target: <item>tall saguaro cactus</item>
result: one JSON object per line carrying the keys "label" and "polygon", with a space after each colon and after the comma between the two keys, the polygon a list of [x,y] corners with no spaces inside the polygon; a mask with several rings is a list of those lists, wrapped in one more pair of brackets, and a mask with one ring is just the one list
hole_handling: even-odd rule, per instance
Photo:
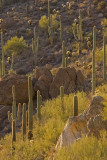
{"label": "tall saguaro cactus", "polygon": [[32,83],[31,77],[29,75],[28,80],[28,95],[29,99],[28,106],[28,138],[31,139],[33,135],[32,133],[33,127],[33,96]]}
{"label": "tall saguaro cactus", "polygon": [[36,36],[36,27],[34,27],[34,38],[32,38],[32,49],[34,56],[35,61],[35,65],[37,65],[37,56],[39,48],[39,37]]}
{"label": "tall saguaro cactus", "polygon": [[82,21],[81,10],[79,10],[79,27],[80,37],[81,43],[83,41],[83,37],[82,28]]}
{"label": "tall saguaro cactus", "polygon": [[0,58],[0,78],[2,78],[2,62]]}
{"label": "tall saguaro cactus", "polygon": [[50,16],[50,25],[48,27],[48,31],[50,38],[51,45],[53,45],[54,35],[53,24],[52,13]]}
{"label": "tall saguaro cactus", "polygon": [[42,101],[41,103],[42,99],[42,98],[40,94],[40,91],[38,89],[37,94],[37,116],[38,122],[41,118],[41,113],[40,109],[41,105]]}
{"label": "tall saguaro cactus", "polygon": [[60,40],[62,43],[62,26],[61,15],[59,16],[60,22]]}
{"label": "tall saguaro cactus", "polygon": [[48,0],[48,26],[50,26],[50,0]]}
{"label": "tall saguaro cactus", "polygon": [[3,32],[1,30],[1,42],[2,54],[2,76],[6,75],[5,74],[5,62],[4,54],[4,50],[3,46],[4,48],[3,36]]}
{"label": "tall saguaro cactus", "polygon": [[26,104],[24,102],[23,106],[22,115],[22,129],[23,141],[25,140],[26,136],[26,124],[27,126],[26,121],[27,121],[26,114]]}
{"label": "tall saguaro cactus", "polygon": [[62,86],[60,86],[60,93],[61,103],[62,111],[64,111],[64,87]]}
{"label": "tall saguaro cactus", "polygon": [[21,108],[21,104],[19,102],[18,106],[17,117],[16,114],[16,98],[15,91],[15,87],[13,84],[12,89],[13,102],[12,105],[12,111],[11,115],[9,110],[8,113],[8,119],[11,123],[12,121],[12,146],[15,141],[16,143],[16,121],[19,119],[20,115]]}
{"label": "tall saguaro cactus", "polygon": [[93,29],[93,45],[92,58],[92,95],[96,94],[95,93],[96,81],[95,65],[95,58],[96,44],[96,26],[94,26]]}
{"label": "tall saguaro cactus", "polygon": [[107,37],[103,36],[103,80],[106,81],[106,38]]}
{"label": "tall saguaro cactus", "polygon": [[96,26],[94,26],[93,29],[93,51],[96,51]]}
{"label": "tall saguaro cactus", "polygon": [[73,100],[73,114],[74,116],[78,116],[78,98],[75,94]]}
{"label": "tall saguaro cactus", "polygon": [[92,56],[92,95],[96,94],[95,93],[96,82],[95,69],[95,51],[93,49]]}
{"label": "tall saguaro cactus", "polygon": [[63,41],[62,44],[62,67],[65,68],[65,64],[66,52],[65,45],[65,41]]}

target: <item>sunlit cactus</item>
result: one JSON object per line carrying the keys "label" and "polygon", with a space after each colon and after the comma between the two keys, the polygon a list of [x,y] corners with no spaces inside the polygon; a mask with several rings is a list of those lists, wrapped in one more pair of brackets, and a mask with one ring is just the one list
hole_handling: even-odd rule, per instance
{"label": "sunlit cactus", "polygon": [[27,123],[26,116],[26,104],[24,102],[23,106],[22,115],[22,130],[23,140],[25,140],[26,136],[26,121]]}
{"label": "sunlit cactus", "polygon": [[60,86],[60,92],[61,104],[62,111],[64,112],[64,87],[62,86]]}
{"label": "sunlit cactus", "polygon": [[62,44],[62,67],[65,68],[65,64],[66,52],[65,45],[65,41],[63,41]]}
{"label": "sunlit cactus", "polygon": [[74,116],[78,116],[78,98],[75,94],[73,98],[73,114]]}
{"label": "sunlit cactus", "polygon": [[28,138],[30,139],[33,137],[30,137],[34,135],[32,134],[31,133],[33,129],[33,95],[32,82],[30,75],[28,78],[28,95],[29,99],[28,106]]}

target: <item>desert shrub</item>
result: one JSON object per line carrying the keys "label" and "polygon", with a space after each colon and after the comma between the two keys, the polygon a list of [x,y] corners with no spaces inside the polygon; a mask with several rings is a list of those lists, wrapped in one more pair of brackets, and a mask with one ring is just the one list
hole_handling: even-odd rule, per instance
{"label": "desert shrub", "polygon": [[7,42],[4,46],[4,52],[8,55],[13,55],[11,54],[15,55],[13,56],[18,55],[24,52],[27,48],[28,47],[24,39],[22,38],[24,37],[19,38],[16,36],[14,37],[13,37],[9,40]]}
{"label": "desert shrub", "polygon": [[[24,143],[22,140],[22,135],[19,133],[17,133],[17,140],[16,144],[15,154],[12,158],[11,153],[11,135],[7,135],[5,138],[5,140],[1,140],[0,143],[2,146],[2,152],[0,152],[0,157],[1,159],[16,160],[20,159],[21,160],[25,159],[26,160],[32,160],[39,159],[37,160],[43,159],[47,160],[50,154],[54,149],[59,136],[64,128],[66,122],[68,118],[68,117],[73,115],[73,94],[69,94],[71,95],[65,95],[64,98],[64,106],[65,110],[64,115],[61,108],[61,102],[60,97],[48,101],[48,99],[42,107],[41,110],[41,119],[40,123],[37,122],[37,118],[35,115],[34,120],[34,127],[33,131],[34,135],[34,139],[30,141],[26,140]],[[84,111],[84,110],[88,105],[86,94],[83,92],[79,92],[77,93],[79,100],[79,114]]]}
{"label": "desert shrub", "polygon": [[17,74],[15,73],[17,72],[12,69],[11,68],[8,72],[9,75],[13,74]]}
{"label": "desert shrub", "polygon": [[101,22],[101,24],[103,29],[103,33],[107,38],[107,27],[104,26],[107,26],[107,18],[104,18]]}
{"label": "desert shrub", "polygon": [[[97,63],[98,62],[102,62],[103,60],[103,48],[99,50],[98,47],[95,53]],[[107,44],[106,46],[106,56],[107,54]]]}
{"label": "desert shrub", "polygon": [[102,115],[105,121],[106,119],[107,121],[107,84],[102,84],[102,85],[96,88],[97,94],[97,95],[101,95],[104,99],[104,102],[103,103],[105,107],[104,108],[104,112],[103,110]]}
{"label": "desert shrub", "polygon": [[104,1],[102,1],[98,3],[97,8],[98,11],[102,11],[104,9],[106,5]]}
{"label": "desert shrub", "polygon": [[80,140],[73,142],[75,143],[67,147],[63,147],[60,152],[59,151],[55,159],[56,160],[63,160],[61,159],[68,160],[97,160],[95,159],[100,160],[102,159],[106,160],[107,158],[107,151],[106,153],[107,145],[107,139],[106,141],[107,132],[105,131],[104,130],[101,134],[101,138],[99,140],[93,136],[89,137],[83,136]]}
{"label": "desert shrub", "polygon": [[40,17],[42,18],[39,20],[39,24],[40,28],[44,29],[45,31],[48,27],[48,20],[46,16],[45,15]]}
{"label": "desert shrub", "polygon": [[107,120],[107,97],[106,99],[107,95],[106,93],[106,96],[103,98],[105,99],[104,103],[103,103],[105,107],[104,106],[104,110],[102,114],[104,120]]}
{"label": "desert shrub", "polygon": [[[48,29],[48,19],[45,15],[40,17],[42,18],[39,20],[39,24],[40,28],[42,28],[44,30]],[[52,25],[54,29],[57,29],[59,25],[59,23],[56,19],[56,15],[52,15]]]}

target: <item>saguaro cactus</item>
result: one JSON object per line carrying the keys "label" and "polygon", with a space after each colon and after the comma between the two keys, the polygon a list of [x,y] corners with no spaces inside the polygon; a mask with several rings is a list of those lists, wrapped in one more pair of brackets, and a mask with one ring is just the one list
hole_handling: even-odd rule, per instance
{"label": "saguaro cactus", "polygon": [[23,140],[25,140],[26,136],[26,124],[27,126],[26,121],[27,121],[26,114],[26,104],[24,102],[23,106],[22,117],[22,130]]}
{"label": "saguaro cactus", "polygon": [[2,78],[2,63],[0,58],[0,78]]}
{"label": "saguaro cactus", "polygon": [[107,37],[103,36],[103,80],[106,81],[106,38]]}
{"label": "saguaro cactus", "polygon": [[62,43],[62,26],[61,15],[59,16],[60,22],[60,40]]}
{"label": "saguaro cactus", "polygon": [[50,0],[48,0],[48,26],[50,26]]}
{"label": "saguaro cactus", "polygon": [[53,45],[54,33],[53,27],[52,14],[50,16],[50,26],[48,26],[48,32],[50,37],[51,45]]}
{"label": "saguaro cactus", "polygon": [[31,77],[28,77],[28,95],[29,99],[28,106],[28,138],[31,139],[33,135],[32,133],[33,127],[33,99],[32,101],[33,95],[32,86],[32,82]]}
{"label": "saguaro cactus", "polygon": [[93,49],[92,56],[92,95],[96,94],[95,93],[96,80],[95,71],[95,51]]}
{"label": "saguaro cactus", "polygon": [[2,54],[2,76],[6,75],[5,74],[5,62],[4,54],[4,50],[3,46],[4,48],[3,36],[3,32],[1,30],[1,42]]}
{"label": "saguaro cactus", "polygon": [[93,51],[96,51],[96,26],[94,26],[93,29]]}
{"label": "saguaro cactus", "polygon": [[73,114],[74,116],[78,116],[78,98],[75,94],[73,100]]}
{"label": "saguaro cactus", "polygon": [[63,41],[62,44],[62,67],[65,68],[65,64],[66,52],[65,45],[65,41]]}
{"label": "saguaro cactus", "polygon": [[38,122],[41,118],[41,113],[40,109],[42,101],[42,98],[40,94],[40,91],[38,89],[37,94],[37,116]]}
{"label": "saguaro cactus", "polygon": [[34,27],[34,38],[32,38],[32,50],[34,55],[35,61],[35,65],[37,65],[37,56],[39,48],[39,37],[36,36],[36,27]]}
{"label": "saguaro cactus", "polygon": [[21,108],[21,104],[19,102],[18,106],[17,117],[16,114],[16,98],[15,91],[15,87],[13,84],[12,89],[13,100],[12,107],[12,111],[11,115],[9,110],[8,113],[8,119],[11,123],[12,121],[12,147],[14,147],[13,144],[14,146],[14,142],[16,142],[16,121],[19,119],[20,115]]}
{"label": "saguaro cactus", "polygon": [[82,28],[82,21],[81,10],[79,10],[79,27],[80,37],[81,43],[83,41],[83,37]]}
{"label": "saguaro cactus", "polygon": [[64,111],[64,87],[62,86],[60,86],[60,93],[61,103],[62,111]]}
{"label": "saguaro cactus", "polygon": [[68,64],[67,57],[65,59],[65,66],[66,68]]}

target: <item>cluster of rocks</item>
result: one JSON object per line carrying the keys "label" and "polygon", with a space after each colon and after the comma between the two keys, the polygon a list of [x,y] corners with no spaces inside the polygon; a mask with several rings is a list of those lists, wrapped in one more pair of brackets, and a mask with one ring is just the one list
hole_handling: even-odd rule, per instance
{"label": "cluster of rocks", "polygon": [[107,130],[107,121],[104,121],[101,115],[102,112],[104,108],[104,105],[102,103],[104,99],[100,96],[94,96],[87,110],[84,111],[81,115],[69,118],[61,135],[60,136],[55,149],[57,149],[55,150],[61,149],[62,146],[67,146],[71,144],[75,141],[80,139],[83,134],[88,135],[88,136],[93,135],[97,137],[98,139],[100,136],[100,131],[104,129]]}

